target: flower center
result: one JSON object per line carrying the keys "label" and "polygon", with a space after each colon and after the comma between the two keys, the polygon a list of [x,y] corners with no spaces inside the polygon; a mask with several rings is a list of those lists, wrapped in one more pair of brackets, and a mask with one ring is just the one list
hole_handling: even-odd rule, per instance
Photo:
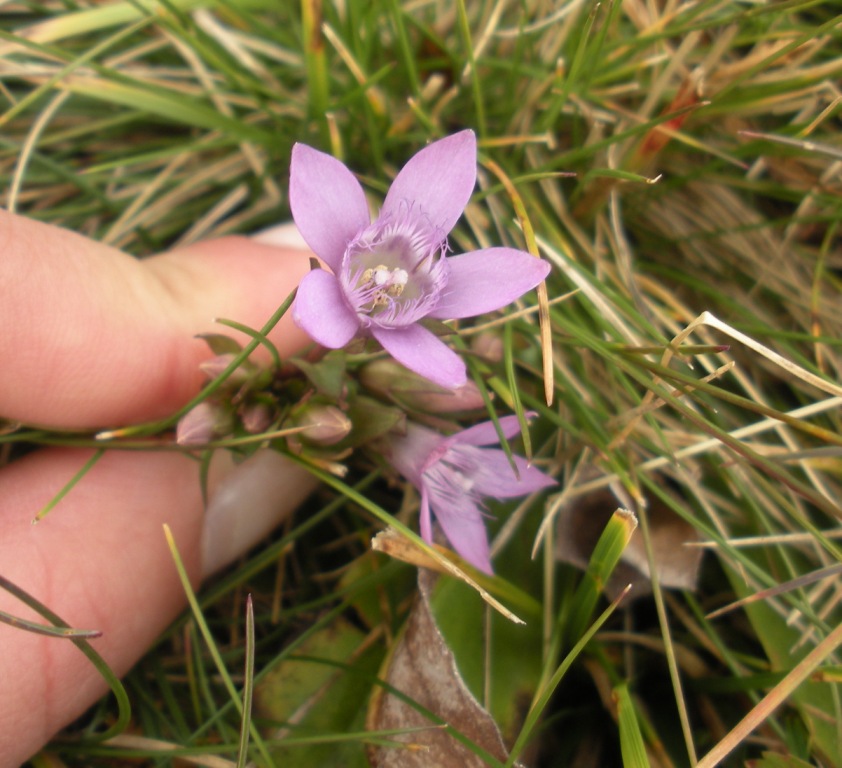
{"label": "flower center", "polygon": [[475,490],[477,476],[482,470],[482,451],[472,446],[450,445],[444,442],[435,447],[427,457],[422,468],[422,473],[427,480],[437,486],[440,492],[453,497],[468,496],[479,500],[479,496]]}
{"label": "flower center", "polygon": [[382,264],[372,268],[365,269],[357,286],[359,290],[369,292],[372,296],[371,300],[372,308],[387,306],[391,299],[396,299],[402,295],[406,287],[409,277],[408,272],[400,267],[392,269]]}
{"label": "flower center", "polygon": [[424,317],[436,304],[446,281],[448,268],[444,254],[446,245],[441,234],[422,217],[409,210],[402,214],[377,221],[361,233],[346,249],[339,276],[347,298],[365,328],[374,325],[386,328],[405,327]]}

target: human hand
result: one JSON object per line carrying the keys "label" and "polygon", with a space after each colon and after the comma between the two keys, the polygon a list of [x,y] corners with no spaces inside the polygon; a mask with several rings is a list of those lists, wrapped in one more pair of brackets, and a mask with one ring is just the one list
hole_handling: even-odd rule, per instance
{"label": "human hand", "polygon": [[[166,417],[196,394],[203,380],[197,364],[212,354],[194,334],[214,330],[213,318],[225,316],[256,328],[262,325],[308,271],[308,252],[282,246],[290,237],[288,230],[254,239],[234,237],[193,245],[142,262],[76,234],[0,211],[0,416],[32,425],[82,429],[113,427]],[[193,583],[242,554],[309,493],[314,481],[303,471],[272,452],[257,455],[234,470],[224,456],[217,463],[207,512],[203,509],[196,463],[178,452],[108,452],[44,520],[33,526],[32,518],[77,473],[91,454],[90,450],[45,447],[0,469],[0,574],[35,597],[73,627],[102,630],[93,645],[118,675],[124,674],[183,607],[184,597],[161,526],[169,524]],[[107,690],[98,673],[70,641],[31,634],[0,622],[0,766],[18,766]],[[286,356],[309,342],[286,315],[269,337]],[[0,588],[0,610],[43,624],[43,620]]]}

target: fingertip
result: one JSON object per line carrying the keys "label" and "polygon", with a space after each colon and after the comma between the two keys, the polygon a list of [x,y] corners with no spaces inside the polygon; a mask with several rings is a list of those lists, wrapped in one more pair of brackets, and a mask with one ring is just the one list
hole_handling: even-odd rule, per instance
{"label": "fingertip", "polygon": [[241,463],[234,464],[231,455],[225,452],[215,453],[211,468],[208,492],[209,499],[204,518],[202,538],[202,574],[205,578],[225,567],[268,536],[282,521],[290,517],[294,511],[317,486],[315,478],[302,467],[274,451],[265,449],[259,451]]}

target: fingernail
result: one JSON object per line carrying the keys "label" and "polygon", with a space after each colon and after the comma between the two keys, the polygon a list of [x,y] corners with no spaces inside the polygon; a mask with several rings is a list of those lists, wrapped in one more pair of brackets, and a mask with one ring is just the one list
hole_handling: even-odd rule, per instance
{"label": "fingernail", "polygon": [[227,451],[217,451],[211,465],[208,489],[208,503],[203,522],[202,545],[202,574],[204,578],[225,567],[268,536],[275,527],[290,516],[294,511],[315,488],[318,483],[306,470],[274,451],[262,450],[236,466]]}

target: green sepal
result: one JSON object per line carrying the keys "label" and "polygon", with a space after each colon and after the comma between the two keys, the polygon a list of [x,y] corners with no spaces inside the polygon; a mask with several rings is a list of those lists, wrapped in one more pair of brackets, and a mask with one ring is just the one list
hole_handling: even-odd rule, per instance
{"label": "green sepal", "polygon": [[346,412],[353,425],[353,429],[347,438],[334,447],[340,447],[351,448],[361,446],[386,434],[394,429],[401,429],[405,423],[406,415],[402,410],[382,403],[366,396],[356,396],[350,404]]}
{"label": "green sepal", "polygon": [[243,348],[241,344],[233,338],[224,334],[216,333],[202,333],[196,335],[196,338],[202,339],[209,347],[215,355],[231,354],[236,355],[240,353]]}
{"label": "green sepal", "polygon": [[314,363],[300,358],[294,358],[289,361],[304,374],[317,391],[335,402],[343,400],[344,389],[346,382],[346,357],[344,351],[338,350],[328,353],[318,361]]}

